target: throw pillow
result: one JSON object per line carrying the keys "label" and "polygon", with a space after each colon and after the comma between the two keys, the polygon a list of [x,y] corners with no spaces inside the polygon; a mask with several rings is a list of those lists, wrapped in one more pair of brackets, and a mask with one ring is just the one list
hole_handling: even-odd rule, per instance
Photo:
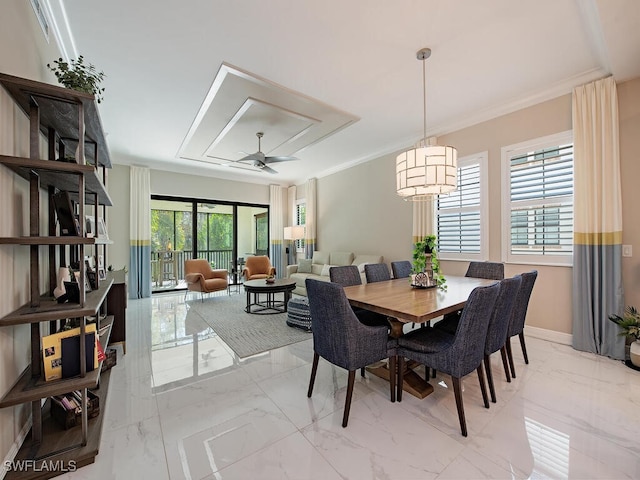
{"label": "throw pillow", "polygon": [[301,259],[298,261],[298,265],[297,272],[300,273],[311,273],[312,269],[312,259]]}
{"label": "throw pillow", "polygon": [[321,274],[323,276],[330,276],[330,274],[329,269],[336,265],[325,264],[323,267]]}

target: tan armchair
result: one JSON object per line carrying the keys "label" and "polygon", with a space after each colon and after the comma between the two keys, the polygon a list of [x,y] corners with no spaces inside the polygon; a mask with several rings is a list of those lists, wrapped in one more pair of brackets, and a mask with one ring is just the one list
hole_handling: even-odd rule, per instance
{"label": "tan armchair", "polygon": [[187,291],[197,291],[201,292],[201,301],[204,293],[209,293],[226,289],[228,288],[227,269],[212,269],[209,263],[206,259],[190,259],[185,261],[185,279],[187,283]]}
{"label": "tan armchair", "polygon": [[263,279],[276,274],[276,269],[272,266],[268,257],[266,256],[251,256],[246,258],[245,267],[242,274],[243,274],[245,280]]}

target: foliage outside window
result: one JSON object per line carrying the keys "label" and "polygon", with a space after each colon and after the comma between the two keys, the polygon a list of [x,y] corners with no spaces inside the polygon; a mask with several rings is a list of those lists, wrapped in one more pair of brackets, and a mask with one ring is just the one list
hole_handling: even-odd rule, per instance
{"label": "foliage outside window", "polygon": [[571,265],[573,249],[573,145],[571,131],[507,147],[502,148],[503,166],[503,257],[505,261],[516,263],[558,264]]}

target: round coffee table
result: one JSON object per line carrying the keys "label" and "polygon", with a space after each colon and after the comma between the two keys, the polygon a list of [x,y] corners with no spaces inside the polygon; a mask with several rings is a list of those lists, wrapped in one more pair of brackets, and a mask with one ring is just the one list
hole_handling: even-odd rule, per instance
{"label": "round coffee table", "polygon": [[[287,279],[277,279],[272,283],[267,283],[265,279],[244,281],[244,286],[247,297],[245,312],[252,314],[274,314],[287,312],[287,303],[291,297],[291,293],[295,288],[295,280]],[[275,298],[276,293],[284,293],[284,298],[282,301]],[[266,295],[266,301],[261,301],[260,294]],[[253,303],[251,296],[253,293]]]}

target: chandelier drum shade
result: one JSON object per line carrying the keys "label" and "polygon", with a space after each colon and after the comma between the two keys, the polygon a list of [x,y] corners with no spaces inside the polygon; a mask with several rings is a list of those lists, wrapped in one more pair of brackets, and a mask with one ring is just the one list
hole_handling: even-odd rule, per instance
{"label": "chandelier drum shade", "polygon": [[457,150],[451,146],[429,145],[427,140],[426,117],[426,79],[425,60],[431,55],[431,51],[428,47],[417,51],[417,58],[423,62],[424,118],[424,136],[419,145],[400,154],[396,159],[396,188],[397,194],[407,200],[417,201],[430,199],[434,195],[449,193],[457,189]]}

